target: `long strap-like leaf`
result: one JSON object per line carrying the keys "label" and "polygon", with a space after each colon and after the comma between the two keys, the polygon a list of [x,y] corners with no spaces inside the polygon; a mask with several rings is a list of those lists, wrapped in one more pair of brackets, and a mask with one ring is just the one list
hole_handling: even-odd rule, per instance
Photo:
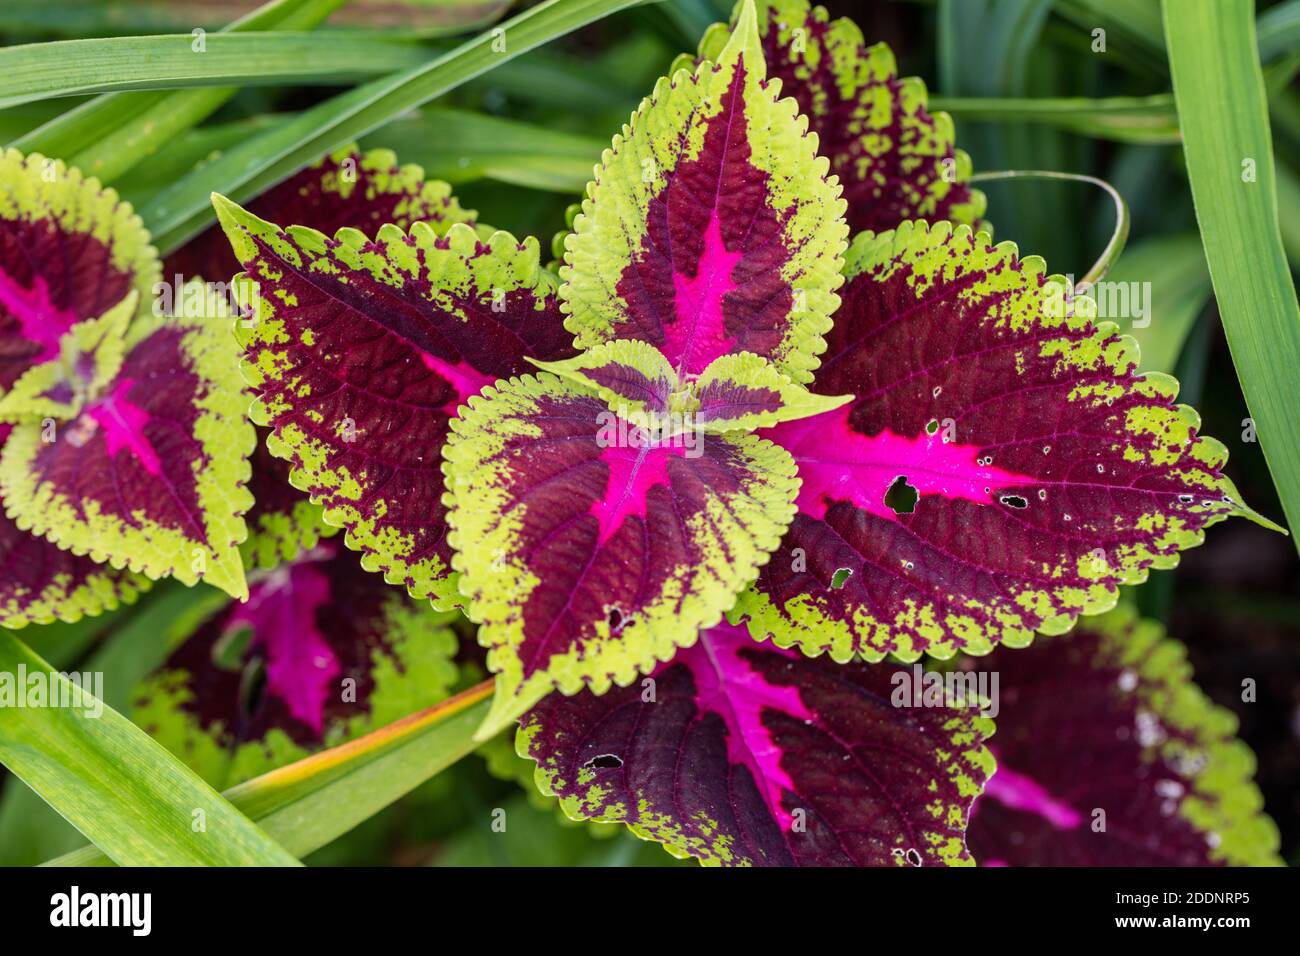
{"label": "long strap-like leaf", "polygon": [[[57,157],[106,183],[127,171],[176,136],[207,118],[238,91],[234,86],[173,91],[153,91],[104,94],[75,107],[10,144],[25,153],[36,152]],[[349,0],[270,0],[261,7],[227,27],[225,32],[237,33],[276,30],[302,30],[314,28]]]}
{"label": "long strap-like leaf", "polygon": [[83,39],[21,45],[0,49],[0,75],[8,77],[0,97],[0,108],[47,98],[116,91],[216,86],[276,85],[315,82],[333,85],[418,64],[435,56],[428,48],[401,37],[355,32],[277,33],[222,33],[197,38],[189,34]]}
{"label": "long strap-like leaf", "polygon": [[1300,445],[1295,413],[1300,401],[1300,307],[1280,235],[1272,144],[1265,91],[1257,53],[1251,0],[1163,0],[1164,28],[1188,172],[1207,262],[1231,353],[1253,422],[1290,525],[1300,528]]}
{"label": "long strap-like leaf", "polygon": [[[486,681],[458,695],[355,740],[311,756],[231,788],[223,795],[290,851],[302,857],[336,839],[475,749],[472,735],[486,715],[493,684]],[[107,865],[111,860],[91,846],[52,860],[45,865],[74,866]]]}
{"label": "long strap-like leaf", "polygon": [[93,678],[78,688],[9,632],[0,632],[0,762],[37,792],[114,861],[123,865],[297,865],[297,860],[189,769],[130,721],[84,691],[87,684],[94,690]]}
{"label": "long strap-like leaf", "polygon": [[303,112],[237,146],[159,193],[141,212],[161,252],[169,252],[216,218],[209,198],[216,191],[238,202],[250,199],[328,151],[356,139],[390,119],[427,102],[518,55],[619,10],[635,5],[642,0],[546,0],[422,67],[399,72],[355,88]]}

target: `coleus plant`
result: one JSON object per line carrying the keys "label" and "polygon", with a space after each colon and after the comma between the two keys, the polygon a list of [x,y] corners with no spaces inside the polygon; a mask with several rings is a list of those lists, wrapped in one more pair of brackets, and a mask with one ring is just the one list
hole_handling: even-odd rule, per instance
{"label": "coleus plant", "polygon": [[952,148],[950,120],[929,116],[919,82],[898,80],[887,50],[866,47],[854,26],[795,1],[740,6],[732,24],[709,31],[698,60],[662,80],[603,156],[554,276],[540,266],[537,241],[464,224],[387,223],[374,232],[275,224],[218,196],[214,205],[243,272],[235,285],[252,318],[237,325],[268,446],[371,570],[475,621],[498,685],[484,737],[523,717],[519,743],[571,813],[625,822],[674,849],[709,862],[970,862],[964,835],[970,807],[992,770],[988,721],[968,706],[905,715],[872,705],[902,662],[1021,647],[1114,605],[1119,587],[1170,565],[1217,520],[1250,513],[1222,471],[1226,449],[1203,435],[1168,375],[1139,375],[1133,341],[1063,305],[1064,279],[964,221],[982,214],[983,199],[963,184],[970,163]]}
{"label": "coleus plant", "polygon": [[[7,626],[99,613],[133,597],[153,578],[171,574],[190,585],[202,579],[240,598],[248,593],[237,548],[245,533],[241,516],[251,504],[242,482],[253,435],[244,415],[243,387],[224,325],[197,315],[154,310],[159,261],[139,220],[114,192],[54,159],[7,150],[0,158],[0,489],[5,513],[0,519],[0,622]],[[204,291],[196,285],[190,293],[208,311]]]}

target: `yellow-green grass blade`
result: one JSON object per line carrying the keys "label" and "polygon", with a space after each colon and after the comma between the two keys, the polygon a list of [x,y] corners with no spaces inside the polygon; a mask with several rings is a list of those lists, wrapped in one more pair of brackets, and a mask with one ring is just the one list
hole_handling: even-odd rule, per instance
{"label": "yellow-green grass blade", "polygon": [[[35,152],[58,157],[107,184],[216,111],[238,91],[236,87],[206,87],[179,91],[151,91],[103,94],[71,109],[9,144],[26,153]],[[318,25],[349,0],[271,0],[247,16],[229,25],[224,32],[238,33],[278,30],[309,30]]]}
{"label": "yellow-green grass blade", "polygon": [[198,38],[189,34],[83,39],[21,45],[0,49],[0,74],[7,78],[0,96],[0,109],[48,98],[136,90],[160,90],[192,87],[309,84],[338,85],[419,64],[433,58],[433,51],[408,39],[356,31],[321,32],[219,33]]}
{"label": "yellow-green grass blade", "polygon": [[1164,26],[1174,90],[1183,134],[1186,164],[1206,258],[1231,353],[1256,431],[1290,526],[1300,523],[1300,438],[1296,410],[1300,405],[1300,307],[1282,241],[1277,210],[1277,188],[1265,91],[1256,43],[1251,0],[1163,0]]}
{"label": "yellow-green grass blade", "polygon": [[930,97],[929,109],[947,112],[958,120],[1045,124],[1055,126],[1085,136],[1121,142],[1152,144],[1179,142],[1180,134],[1172,94],[1159,94],[1145,97],[1117,97],[1093,99],[1079,97],[1045,98]]}
{"label": "yellow-green grass blade", "polygon": [[[336,839],[475,749],[473,734],[487,714],[493,683],[488,680],[454,697],[345,744],[318,753],[228,789],[224,796],[289,851],[302,857]],[[91,846],[50,861],[45,865],[72,866],[108,865],[111,859]]]}
{"label": "yellow-green grass blade", "polygon": [[216,219],[210,200],[212,193],[222,193],[237,202],[245,202],[330,150],[357,139],[396,116],[417,107],[531,49],[617,11],[637,4],[641,0],[547,0],[425,65],[367,83],[305,111],[235,147],[158,194],[140,212],[164,255]]}
{"label": "yellow-green grass blade", "polygon": [[[0,634],[0,762],[70,821],[110,859],[122,865],[227,866],[241,865],[294,866],[297,860],[182,763],[131,722],[92,696],[73,696],[74,685],[9,632]],[[50,706],[56,695],[71,706]]]}

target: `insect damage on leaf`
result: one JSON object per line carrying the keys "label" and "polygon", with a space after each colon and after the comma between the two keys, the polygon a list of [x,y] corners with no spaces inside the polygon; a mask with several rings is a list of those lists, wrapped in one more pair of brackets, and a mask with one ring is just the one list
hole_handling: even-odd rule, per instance
{"label": "insect damage on leaf", "polygon": [[694,857],[707,865],[973,865],[964,838],[969,808],[994,766],[984,742],[993,726],[974,706],[902,707],[895,705],[902,668],[884,664],[836,664],[752,641],[743,629],[724,624],[704,632],[697,642],[635,684],[603,694],[551,695],[523,717],[518,737],[519,752],[537,761],[537,783],[574,818],[624,822],[639,836],[662,843],[673,855]]}
{"label": "insect damage on leaf", "polygon": [[[1174,403],[1178,385],[1170,376],[1137,373],[1137,345],[1110,323],[1095,324],[1062,305],[1062,277],[1047,277],[1043,262],[962,226],[911,222],[890,233],[860,235],[850,250],[840,309],[812,389],[823,394],[854,394],[852,403],[761,432],[793,454],[801,480],[797,513],[781,547],[740,602],[733,616],[748,617],[753,635],[836,658],[986,653],[995,645],[1024,646],[1035,631],[1062,633],[1080,616],[1113,607],[1118,585],[1142,582],[1151,568],[1172,568],[1180,550],[1200,544],[1205,527],[1237,513],[1257,520],[1221,470],[1228,453],[1221,443],[1200,435],[1196,411]],[[834,587],[840,568],[853,574]]]}

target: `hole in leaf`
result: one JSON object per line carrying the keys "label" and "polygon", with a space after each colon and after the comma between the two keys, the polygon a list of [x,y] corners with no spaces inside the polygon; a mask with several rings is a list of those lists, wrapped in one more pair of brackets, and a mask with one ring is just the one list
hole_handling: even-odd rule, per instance
{"label": "hole in leaf", "polygon": [[611,633],[619,633],[626,627],[630,626],[636,622],[633,617],[624,615],[620,608],[615,607],[610,609],[607,620]]}
{"label": "hole in leaf", "polygon": [[933,435],[937,433],[939,429],[939,424],[938,420],[932,419],[925,425],[925,430],[928,435]]}
{"label": "hole in leaf", "polygon": [[841,589],[854,572],[849,568],[839,568],[834,573],[830,585],[830,589]]}
{"label": "hole in leaf", "polygon": [[614,754],[602,754],[592,758],[583,765],[584,769],[615,769],[621,767],[623,763],[622,758]]}
{"label": "hole in leaf", "polygon": [[917,489],[909,485],[905,475],[901,475],[896,478],[887,491],[884,498],[884,503],[898,515],[914,513],[919,496]]}
{"label": "hole in leaf", "polygon": [[1003,504],[1016,509],[1023,509],[1027,507],[1028,501],[1024,497],[1016,495],[1004,495],[999,499]]}

